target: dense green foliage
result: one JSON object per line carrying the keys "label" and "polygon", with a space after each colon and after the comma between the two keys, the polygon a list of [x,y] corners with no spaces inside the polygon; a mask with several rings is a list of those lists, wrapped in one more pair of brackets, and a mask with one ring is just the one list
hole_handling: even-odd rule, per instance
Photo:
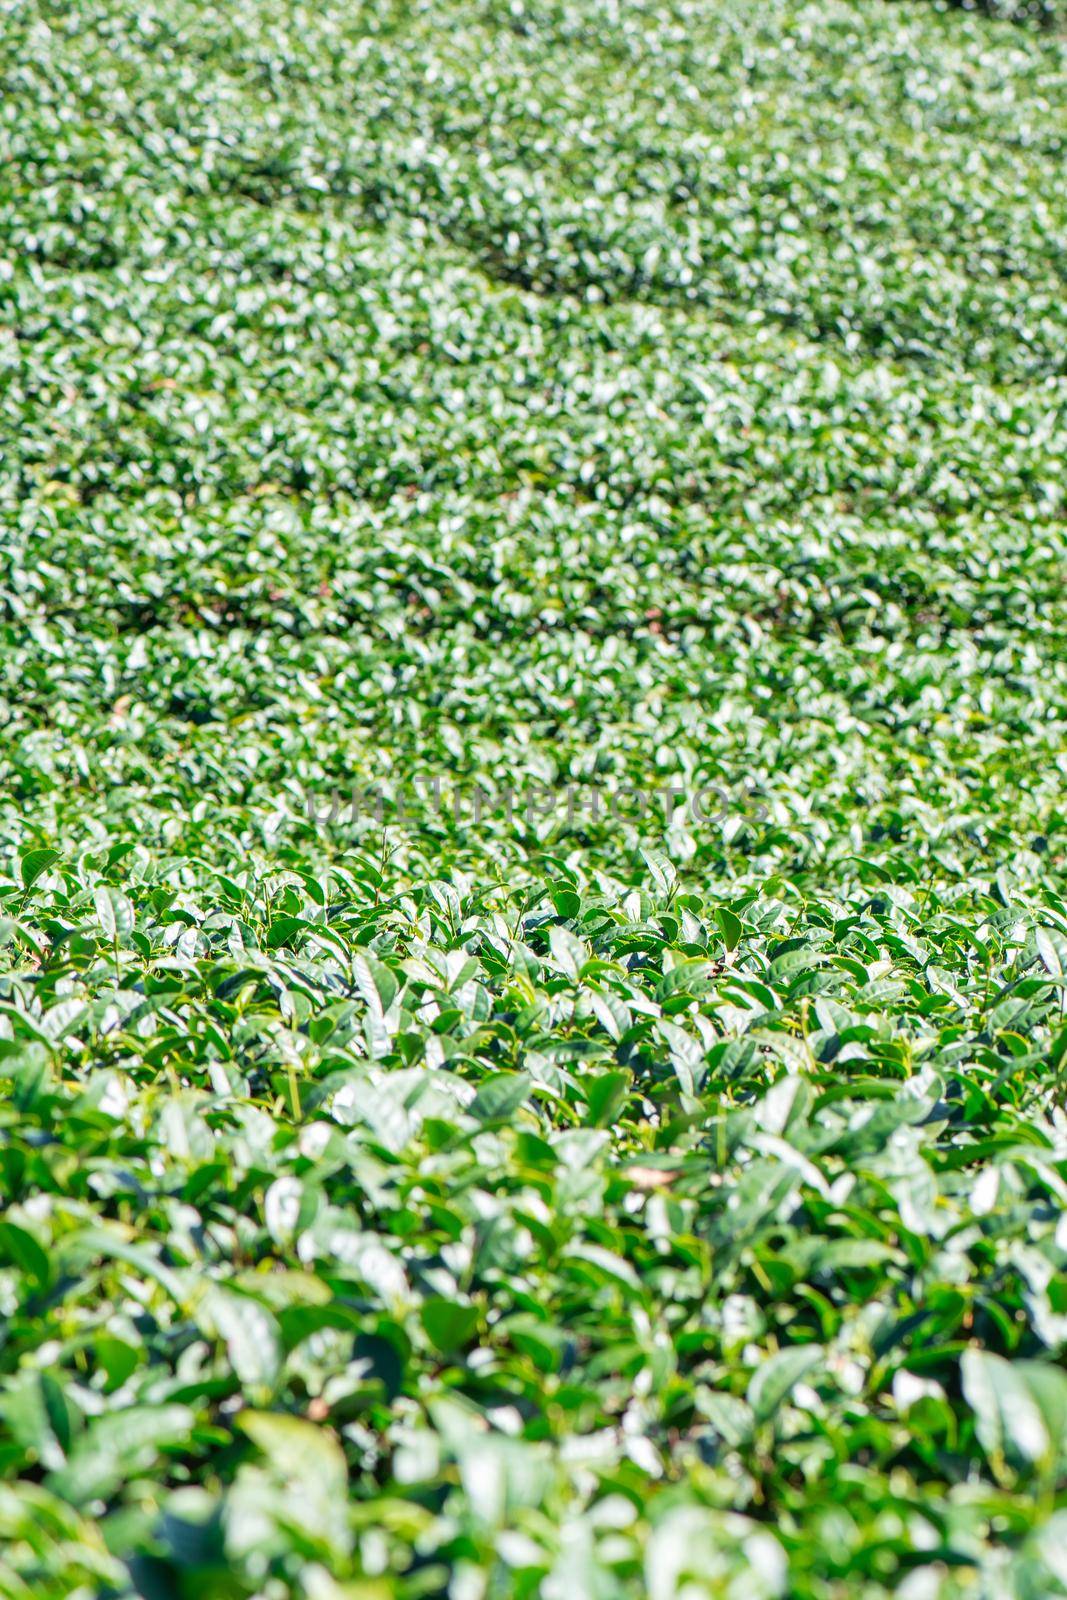
{"label": "dense green foliage", "polygon": [[29,2],[2,11],[0,462],[0,1597],[141,1596],[156,1600],[843,1598],[1038,1600],[1067,1593],[1067,932],[1063,789],[1067,766],[1063,37],[923,4],[550,0],[398,4]]}
{"label": "dense green foliage", "polygon": [[980,12],[991,17],[1007,19],[1015,22],[1036,24],[1047,27],[1054,27],[1060,24],[1063,14],[1061,0],[948,0],[952,4],[961,5],[966,9]]}

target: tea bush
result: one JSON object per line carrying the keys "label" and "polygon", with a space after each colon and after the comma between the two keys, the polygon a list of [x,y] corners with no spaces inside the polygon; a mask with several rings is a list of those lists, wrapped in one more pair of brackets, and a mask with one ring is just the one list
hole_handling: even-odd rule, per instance
{"label": "tea bush", "polygon": [[1067,1593],[1067,1003],[1063,36],[914,2],[451,0],[365,3],[25,0],[2,16],[0,506],[0,1595],[285,1600],[772,1597],[1036,1600]]}

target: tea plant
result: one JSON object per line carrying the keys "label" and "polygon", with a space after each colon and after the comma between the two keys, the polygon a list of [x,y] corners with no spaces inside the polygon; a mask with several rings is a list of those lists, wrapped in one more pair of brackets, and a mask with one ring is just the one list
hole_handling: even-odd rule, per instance
{"label": "tea plant", "polygon": [[0,1597],[267,1600],[980,1597],[1067,1595],[1067,1048],[1064,154],[1063,34],[907,0],[633,0],[293,4],[28,0],[2,9],[0,364]]}

